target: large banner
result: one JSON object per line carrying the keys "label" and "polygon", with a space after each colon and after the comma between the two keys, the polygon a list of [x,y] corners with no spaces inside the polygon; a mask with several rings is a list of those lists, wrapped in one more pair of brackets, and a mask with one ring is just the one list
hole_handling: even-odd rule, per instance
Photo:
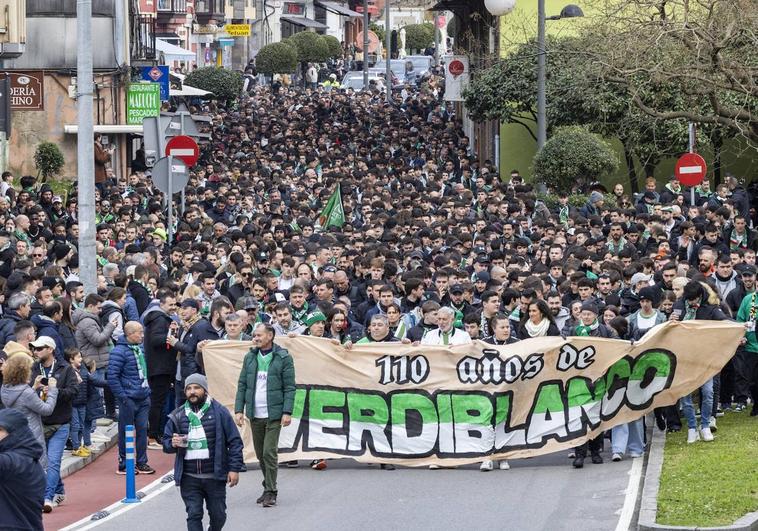
{"label": "large banner", "polygon": [[[732,357],[744,333],[743,325],[727,322],[691,321],[661,324],[636,343],[588,337],[554,337],[531,339],[502,347],[481,343],[449,347],[424,347],[392,343],[359,344],[348,350],[325,339],[308,337],[276,338],[276,343],[287,349],[294,358],[297,388],[292,424],[280,432],[280,460],[348,457],[364,462],[382,462],[414,466],[434,464],[457,465],[493,458],[521,458],[569,449],[616,425],[637,419],[655,407],[670,405],[708,381]],[[248,342],[216,341],[203,350],[211,395],[232,411],[242,361],[252,344]],[[248,425],[243,430],[246,461],[255,459]]]}

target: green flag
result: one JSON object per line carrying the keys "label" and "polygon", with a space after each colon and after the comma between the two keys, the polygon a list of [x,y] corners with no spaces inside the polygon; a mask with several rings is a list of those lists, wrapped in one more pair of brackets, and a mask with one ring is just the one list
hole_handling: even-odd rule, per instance
{"label": "green flag", "polygon": [[345,223],[345,217],[341,197],[340,185],[338,185],[325,206],[319,215],[318,220],[319,226],[322,230],[326,230],[331,226],[342,227]]}

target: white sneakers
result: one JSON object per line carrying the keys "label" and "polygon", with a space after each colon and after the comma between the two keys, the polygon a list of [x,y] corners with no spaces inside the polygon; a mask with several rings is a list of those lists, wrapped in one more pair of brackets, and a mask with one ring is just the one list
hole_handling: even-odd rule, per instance
{"label": "white sneakers", "polygon": [[715,440],[710,427],[700,428],[699,433],[697,429],[688,429],[688,434],[687,443],[690,444],[694,443],[700,440],[707,442]]}
{"label": "white sneakers", "polygon": [[715,417],[711,417],[709,421],[709,426],[710,430],[714,432],[717,431],[717,424],[716,419]]}
{"label": "white sneakers", "polygon": [[612,457],[612,461],[614,462],[618,462],[622,460],[622,454],[618,453],[613,453]]}
{"label": "white sneakers", "polygon": [[[495,461],[491,460],[486,460],[481,463],[480,467],[480,471],[491,471],[494,469],[494,465]],[[498,463],[498,468],[501,470],[509,470],[510,466],[507,460],[499,460]]]}

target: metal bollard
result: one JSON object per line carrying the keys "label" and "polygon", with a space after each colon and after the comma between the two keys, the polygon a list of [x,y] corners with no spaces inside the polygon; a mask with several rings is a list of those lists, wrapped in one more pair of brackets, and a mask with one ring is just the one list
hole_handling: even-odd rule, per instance
{"label": "metal bollard", "polygon": [[139,503],[140,501],[136,493],[136,479],[135,470],[136,464],[135,447],[136,441],[134,425],[127,425],[125,429],[125,452],[126,484],[126,496],[121,503]]}

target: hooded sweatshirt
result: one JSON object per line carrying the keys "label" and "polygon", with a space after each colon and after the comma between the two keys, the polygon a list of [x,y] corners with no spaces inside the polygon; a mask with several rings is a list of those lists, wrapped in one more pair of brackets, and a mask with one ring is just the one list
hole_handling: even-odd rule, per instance
{"label": "hooded sweatshirt", "polygon": [[[25,416],[30,430],[39,443],[45,448],[45,443],[43,423],[41,417],[51,415],[56,405],[58,393],[58,388],[49,388],[45,402],[44,402],[29,385],[23,384],[15,385],[3,385],[0,389],[0,400],[6,408],[17,410]],[[41,460],[43,466],[46,466],[46,457],[44,451]]]}

